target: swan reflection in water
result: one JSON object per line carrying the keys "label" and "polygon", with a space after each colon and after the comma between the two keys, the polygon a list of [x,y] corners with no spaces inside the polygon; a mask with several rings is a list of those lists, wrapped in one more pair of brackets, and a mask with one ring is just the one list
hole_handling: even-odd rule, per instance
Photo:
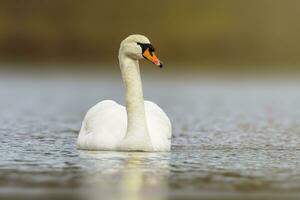
{"label": "swan reflection in water", "polygon": [[157,200],[167,199],[169,168],[169,152],[162,153],[154,152],[150,153],[146,152],[127,152],[83,151],[79,153],[86,159],[87,172],[82,183],[84,189],[83,194],[84,199],[109,199],[132,200],[146,199]]}

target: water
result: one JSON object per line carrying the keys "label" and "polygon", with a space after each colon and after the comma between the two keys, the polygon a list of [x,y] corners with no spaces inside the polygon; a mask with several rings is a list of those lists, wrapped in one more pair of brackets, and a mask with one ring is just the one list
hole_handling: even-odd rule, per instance
{"label": "water", "polygon": [[300,199],[300,114],[299,110],[300,92],[298,84],[274,81],[260,82],[251,81],[247,82],[200,80],[196,78],[187,80],[181,79],[162,79],[152,80],[145,78],[145,98],[156,102],[164,109],[172,121],[173,129],[172,151],[168,153],[114,152],[80,151],[76,149],[76,137],[86,110],[102,99],[113,99],[123,104],[123,90],[120,79],[108,76],[79,78],[69,76],[65,79],[63,75],[54,77],[30,77],[12,76],[0,77],[0,197],[4,199],[43,199],[47,198],[78,199],[227,199],[251,199],[255,198],[274,199]]}

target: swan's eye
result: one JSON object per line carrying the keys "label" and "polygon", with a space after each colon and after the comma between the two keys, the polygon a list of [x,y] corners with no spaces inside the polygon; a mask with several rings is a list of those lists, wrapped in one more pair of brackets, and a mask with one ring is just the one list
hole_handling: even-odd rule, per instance
{"label": "swan's eye", "polygon": [[150,44],[149,45],[149,50],[150,52],[154,52],[155,51],[154,47]]}
{"label": "swan's eye", "polygon": [[151,54],[153,54],[151,53],[155,51],[155,50],[153,46],[149,43],[138,43],[140,42],[136,43],[141,46],[142,50],[142,53],[144,53],[148,48]]}

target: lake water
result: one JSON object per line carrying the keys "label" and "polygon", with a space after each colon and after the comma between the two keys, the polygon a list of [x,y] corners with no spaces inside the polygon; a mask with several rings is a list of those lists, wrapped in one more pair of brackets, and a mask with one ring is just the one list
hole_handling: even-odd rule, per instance
{"label": "lake water", "polygon": [[120,152],[82,151],[76,149],[76,139],[82,120],[87,109],[103,99],[111,99],[123,103],[123,88],[118,76],[111,77],[107,75],[78,78],[79,76],[65,78],[61,75],[45,77],[1,76],[0,83],[0,199],[54,199],[123,199],[127,200],[142,199],[252,199],[256,198],[273,199],[300,199],[300,86],[297,82],[275,81],[225,81],[195,78],[159,79],[152,80],[148,77],[144,78],[144,95],[146,99],[154,101],[164,109],[172,121],[173,128],[172,151],[164,153]]}

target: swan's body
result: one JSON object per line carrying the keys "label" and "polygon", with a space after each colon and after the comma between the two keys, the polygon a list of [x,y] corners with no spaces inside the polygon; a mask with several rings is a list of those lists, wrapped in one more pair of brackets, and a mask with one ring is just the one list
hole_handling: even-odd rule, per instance
{"label": "swan's body", "polygon": [[169,151],[171,146],[171,124],[169,119],[162,109],[154,103],[149,101],[144,101],[138,60],[144,57],[151,61],[157,65],[162,66],[160,62],[154,54],[154,50],[149,41],[146,37],[139,35],[132,35],[125,39],[121,44],[119,52],[119,59],[122,75],[126,90],[126,107],[120,105],[113,101],[109,100],[101,101],[89,110],[84,118],[78,139],[78,146],[80,149],[93,150],[109,150],[132,151]]}
{"label": "swan's body", "polygon": [[[83,122],[79,136],[78,141],[79,147],[83,149],[102,150],[118,150],[119,146],[126,135],[127,123],[127,115],[125,107],[113,101],[109,100],[105,100],[100,102],[90,109],[87,113]],[[149,136],[154,150],[159,151],[166,151],[170,150],[171,125],[169,120],[165,113],[154,103],[149,101],[145,101],[145,110]],[[127,150],[132,150],[129,146]],[[135,141],[138,142],[144,142],[142,141]]]}

